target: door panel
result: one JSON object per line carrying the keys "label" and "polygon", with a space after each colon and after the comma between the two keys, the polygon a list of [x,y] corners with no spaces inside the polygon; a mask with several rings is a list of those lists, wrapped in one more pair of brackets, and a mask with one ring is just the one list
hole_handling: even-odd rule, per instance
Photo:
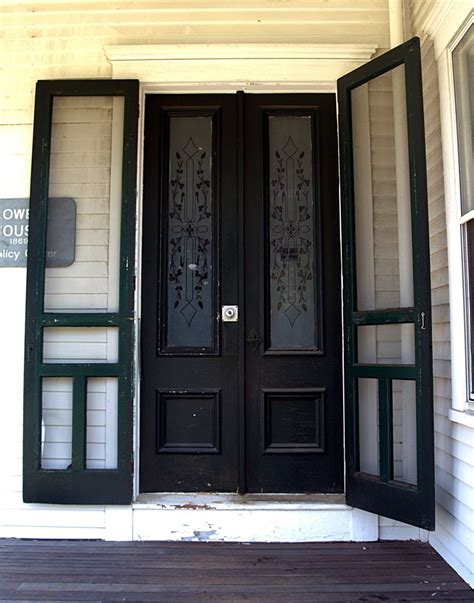
{"label": "door panel", "polygon": [[237,299],[238,251],[236,180],[236,98],[232,96],[175,96],[153,95],[146,99],[145,139],[142,319],[141,342],[142,371],[141,456],[141,490],[147,491],[234,491],[238,488],[237,469],[238,323],[220,323],[221,304],[235,304]]}
{"label": "door panel", "polygon": [[245,100],[245,176],[246,380],[245,384],[246,418],[247,485],[249,492],[333,492],[342,490],[342,425],[340,277],[335,108],[334,95],[249,95]]}
{"label": "door panel", "polygon": [[434,529],[434,478],[430,277],[424,129],[419,40],[415,38],[340,79],[338,83],[340,130],[343,219],[345,333],[347,502],[357,507],[428,529]]}

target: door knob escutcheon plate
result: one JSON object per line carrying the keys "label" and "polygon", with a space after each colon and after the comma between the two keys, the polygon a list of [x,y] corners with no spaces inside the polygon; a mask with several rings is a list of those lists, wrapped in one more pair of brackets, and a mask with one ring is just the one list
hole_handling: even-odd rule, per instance
{"label": "door knob escutcheon plate", "polygon": [[238,306],[236,305],[223,305],[222,308],[222,322],[237,322],[238,320]]}

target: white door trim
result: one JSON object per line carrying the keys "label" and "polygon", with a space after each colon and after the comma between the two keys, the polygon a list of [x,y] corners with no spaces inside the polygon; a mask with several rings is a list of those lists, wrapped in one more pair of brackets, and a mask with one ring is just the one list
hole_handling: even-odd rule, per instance
{"label": "white door trim", "polygon": [[222,90],[246,90],[268,88],[286,89],[290,87],[293,93],[317,85],[318,89],[329,87],[333,92],[338,78],[369,60],[378,48],[375,44],[206,44],[179,45],[117,45],[104,47],[104,53],[111,64],[114,78],[137,78],[142,83],[149,83],[179,90],[187,88],[188,93],[196,88],[208,87],[217,92],[218,87]]}

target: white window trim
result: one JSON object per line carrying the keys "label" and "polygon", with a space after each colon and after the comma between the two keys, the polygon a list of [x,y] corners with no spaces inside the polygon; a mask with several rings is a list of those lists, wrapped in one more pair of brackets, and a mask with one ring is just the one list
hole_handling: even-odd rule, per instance
{"label": "white window trim", "polygon": [[474,403],[469,400],[469,368],[468,343],[465,336],[468,332],[468,318],[465,305],[464,287],[464,267],[462,233],[462,223],[467,220],[469,214],[461,216],[461,206],[459,160],[452,55],[453,50],[474,21],[474,11],[464,3],[460,3],[455,10],[450,12],[434,34],[435,48],[438,61],[443,151],[448,251],[451,349],[452,406],[448,417],[453,421],[474,428]]}

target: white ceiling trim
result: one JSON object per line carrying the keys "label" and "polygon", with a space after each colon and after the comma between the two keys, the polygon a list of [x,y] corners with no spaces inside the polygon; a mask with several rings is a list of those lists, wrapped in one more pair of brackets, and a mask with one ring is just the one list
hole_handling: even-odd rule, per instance
{"label": "white ceiling trim", "polygon": [[223,61],[245,59],[259,60],[278,59],[293,59],[363,61],[370,59],[377,49],[377,45],[353,44],[196,44],[162,45],[121,45],[105,46],[104,51],[107,58],[111,63],[122,61],[163,61],[170,60],[175,61],[184,60],[188,61],[201,60]]}
{"label": "white ceiling trim", "polygon": [[334,91],[337,79],[370,59],[377,49],[377,45],[353,44],[330,44],[324,45],[302,44],[190,44],[186,45],[128,45],[106,46],[103,51],[111,64],[113,78],[134,78],[159,89],[190,89],[197,88],[245,90],[291,90]]}

